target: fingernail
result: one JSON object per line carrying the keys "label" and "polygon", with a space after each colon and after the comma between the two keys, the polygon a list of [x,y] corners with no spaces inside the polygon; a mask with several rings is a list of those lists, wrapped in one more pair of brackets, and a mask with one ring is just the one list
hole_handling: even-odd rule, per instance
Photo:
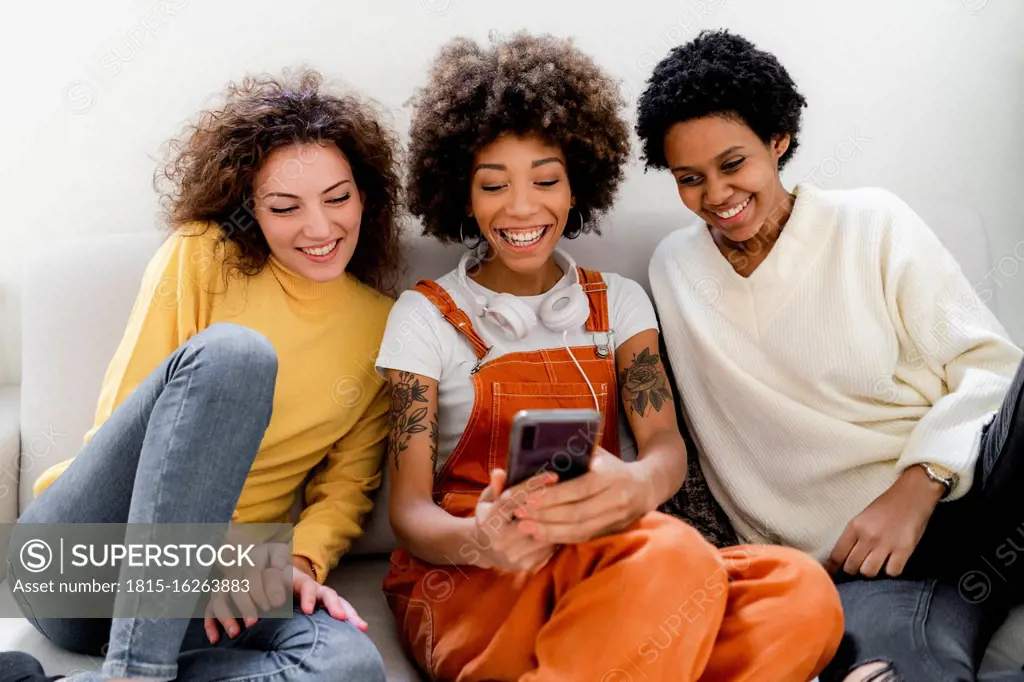
{"label": "fingernail", "polygon": [[521,507],[514,510],[514,516],[517,518],[527,518],[527,509]]}
{"label": "fingernail", "polygon": [[229,628],[228,633],[233,639],[238,633],[238,631],[236,628],[232,627],[233,628]]}

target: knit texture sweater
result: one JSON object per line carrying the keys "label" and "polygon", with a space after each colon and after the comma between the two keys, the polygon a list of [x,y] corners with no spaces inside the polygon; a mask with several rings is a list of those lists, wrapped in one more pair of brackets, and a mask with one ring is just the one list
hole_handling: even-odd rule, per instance
{"label": "knit texture sweater", "polygon": [[907,204],[882,189],[824,190],[800,184],[791,217],[762,264],[747,279],[738,274],[718,249],[704,221],[670,234],[657,246],[649,268],[652,291],[684,410],[709,485],[743,541],[783,543],[826,559],[848,522],[891,486],[905,468],[919,462],[935,462],[961,474],[949,501],[961,498],[971,487],[982,429],[1000,406],[1022,356],[944,246]]}

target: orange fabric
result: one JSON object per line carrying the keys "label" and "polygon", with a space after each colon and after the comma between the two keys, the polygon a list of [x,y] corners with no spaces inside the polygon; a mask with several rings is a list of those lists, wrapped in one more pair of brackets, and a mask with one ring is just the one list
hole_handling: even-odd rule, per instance
{"label": "orange fabric", "polygon": [[[843,621],[837,591],[822,567],[800,552],[776,547],[746,546],[719,551],[683,521],[654,511],[623,532],[578,545],[560,547],[550,561],[532,575],[481,569],[468,565],[477,549],[468,545],[453,560],[463,565],[435,566],[420,561],[400,548],[394,553],[383,585],[406,651],[435,680],[462,682],[515,681],[519,682],[592,681],[806,682],[818,673],[838,647]],[[594,399],[565,348],[509,354],[482,364],[472,378],[477,397],[464,435],[435,479],[434,501],[454,516],[471,516],[494,467],[505,468],[512,416],[522,408],[592,408]],[[571,349],[597,392],[604,421],[601,444],[618,456],[618,399],[614,356],[592,345]],[[607,292],[599,274],[583,271],[592,308],[587,330],[608,331]],[[429,287],[419,288],[437,304],[443,298]],[[457,326],[472,344],[476,331]]]}
{"label": "orange fabric", "polygon": [[456,306],[453,300],[444,288],[432,281],[426,280],[419,280],[414,289],[428,298],[439,310],[444,318],[469,340],[478,359],[482,359],[490,348],[474,329],[468,315]]}
{"label": "orange fabric", "polygon": [[[599,272],[578,268],[582,287],[587,294],[591,305],[591,314],[587,322],[586,330],[592,332],[599,332],[608,331],[608,311],[607,286]],[[598,322],[602,320],[604,321],[603,327]]]}

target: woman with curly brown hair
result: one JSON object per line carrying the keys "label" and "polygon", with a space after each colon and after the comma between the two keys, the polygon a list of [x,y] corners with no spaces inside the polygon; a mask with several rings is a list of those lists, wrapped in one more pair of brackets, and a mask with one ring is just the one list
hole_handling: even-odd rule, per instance
{"label": "woman with curly brown hair", "polygon": [[[640,285],[621,276],[578,268],[557,245],[561,238],[597,230],[599,216],[611,207],[629,154],[628,132],[616,83],[567,40],[518,34],[487,49],[463,38],[444,46],[418,102],[411,130],[409,203],[429,234],[444,242],[476,240],[456,270],[402,294],[392,311],[376,365],[394,386],[389,441],[392,525],[400,544],[384,586],[406,649],[433,679],[466,682],[490,680],[619,682],[637,675],[653,680],[808,680],[832,656],[843,629],[838,597],[825,571],[809,557],[791,549],[749,546],[717,550],[685,522],[654,511],[680,488],[686,471],[686,454],[659,350],[658,328],[652,305]],[[551,471],[511,486],[507,463],[512,419],[521,409],[596,408],[604,420],[588,470],[565,480]],[[620,457],[634,442],[637,455],[632,462]]]}
{"label": "woman with curly brown hair", "polygon": [[[356,96],[327,93],[314,71],[290,83],[262,77],[229,88],[224,106],[204,113],[172,147],[173,158],[158,178],[170,184],[164,197],[173,232],[149,263],[123,339],[107,371],[94,425],[79,456],[43,473],[20,523],[243,524],[288,523],[295,496],[304,494],[304,507],[292,535],[292,555],[248,577],[251,589],[232,595],[244,622],[216,610],[206,618],[155,618],[130,606],[133,595],[119,594],[113,601],[113,620],[35,617],[31,598],[20,604],[38,630],[57,645],[81,653],[105,656],[104,678],[150,680],[384,680],[383,663],[357,613],[323,581],[356,536],[379,481],[387,425],[388,389],[362,368],[378,349],[392,300],[381,293],[395,264],[400,185],[395,166],[396,137],[378,122],[374,110]],[[23,653],[0,654],[0,681],[46,680],[38,663]],[[287,617],[257,618],[271,607],[284,607]]]}

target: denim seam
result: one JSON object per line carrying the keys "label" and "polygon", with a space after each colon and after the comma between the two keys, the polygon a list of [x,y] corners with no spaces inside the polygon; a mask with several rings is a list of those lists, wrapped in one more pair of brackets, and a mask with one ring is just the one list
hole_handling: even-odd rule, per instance
{"label": "denim seam", "polygon": [[116,662],[107,661],[104,665],[102,671],[107,678],[156,678],[169,681],[174,680],[177,674],[177,666],[128,663],[122,661]]}
{"label": "denim seam", "polygon": [[320,628],[315,618],[303,613],[301,617],[305,618],[312,624],[314,636],[313,641],[308,650],[307,654],[293,664],[270,671],[263,671],[256,675],[251,675],[238,677],[224,678],[218,682],[243,682],[264,680],[301,666],[310,658],[321,643]]}
{"label": "denim seam", "polygon": [[[187,397],[192,385],[194,372],[190,371],[188,375],[188,381],[185,387],[173,428],[163,457],[161,457],[162,466],[158,479],[158,486],[153,503],[155,509],[160,499],[169,463],[167,453],[173,449],[174,435],[178,430],[181,416],[188,401]],[[118,672],[118,676],[129,677],[133,676],[127,670],[133,670],[137,667],[135,663],[129,664],[130,655],[135,647],[140,617],[132,618],[127,640],[127,648],[120,657],[119,665],[125,669],[125,673]],[[177,663],[167,666],[151,666],[161,670],[168,669],[172,680],[177,674]],[[149,664],[142,664],[142,668],[149,668]]]}
{"label": "denim seam", "polygon": [[930,673],[940,676],[935,679],[939,679],[946,673],[941,663],[935,656],[927,636],[927,624],[935,588],[937,584],[935,580],[929,580],[927,591],[920,596],[917,607],[917,616],[915,620],[916,625],[914,632],[924,653],[924,662],[929,668]]}

